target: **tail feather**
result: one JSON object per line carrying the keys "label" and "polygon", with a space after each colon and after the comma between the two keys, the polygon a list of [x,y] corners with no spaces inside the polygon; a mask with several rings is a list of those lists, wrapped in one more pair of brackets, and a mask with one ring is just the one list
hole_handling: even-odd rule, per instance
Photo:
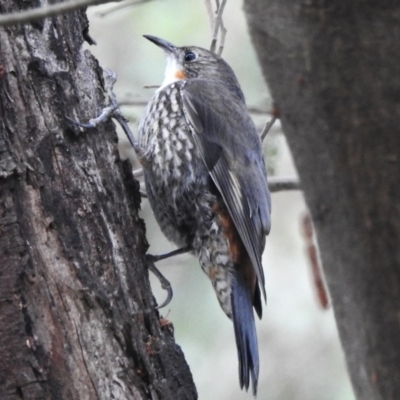
{"label": "tail feather", "polygon": [[259,372],[259,359],[257,338],[253,310],[253,300],[249,286],[244,278],[242,280],[239,273],[233,281],[232,300],[232,315],[239,361],[239,375],[240,387],[248,390],[251,379],[252,384],[253,394],[256,397]]}
{"label": "tail feather", "polygon": [[255,287],[253,299],[253,306],[260,320],[262,317],[262,309],[261,294],[261,290],[256,280],[255,285]]}

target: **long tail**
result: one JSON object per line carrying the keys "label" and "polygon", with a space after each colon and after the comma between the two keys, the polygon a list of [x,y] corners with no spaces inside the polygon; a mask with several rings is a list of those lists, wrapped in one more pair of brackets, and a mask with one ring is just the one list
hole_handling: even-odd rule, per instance
{"label": "long tail", "polygon": [[239,361],[239,375],[240,387],[248,390],[250,383],[250,377],[252,382],[253,395],[256,396],[257,390],[259,371],[259,358],[257,338],[253,310],[253,297],[251,288],[245,277],[241,272],[241,268],[239,266],[236,270],[236,275],[233,281],[233,285],[231,297],[232,301],[232,315]]}

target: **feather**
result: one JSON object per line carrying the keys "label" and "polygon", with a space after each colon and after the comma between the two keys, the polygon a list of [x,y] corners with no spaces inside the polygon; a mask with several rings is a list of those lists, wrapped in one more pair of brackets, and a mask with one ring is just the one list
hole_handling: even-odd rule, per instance
{"label": "feather", "polygon": [[195,143],[198,147],[202,158],[232,218],[249,256],[259,282],[264,297],[266,300],[265,281],[261,260],[261,256],[265,245],[265,237],[270,231],[270,212],[271,204],[262,152],[261,143],[257,130],[248,113],[245,104],[241,98],[233,95],[231,91],[217,81],[198,79],[193,79],[185,82],[181,90],[182,102],[187,121],[191,127]]}

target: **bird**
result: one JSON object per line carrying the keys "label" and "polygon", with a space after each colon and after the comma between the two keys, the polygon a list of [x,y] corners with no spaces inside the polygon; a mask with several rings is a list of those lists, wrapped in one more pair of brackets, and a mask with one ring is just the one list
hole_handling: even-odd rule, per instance
{"label": "bird", "polygon": [[266,302],[265,280],[261,258],[271,223],[271,202],[260,136],[247,110],[244,95],[233,70],[222,57],[204,48],[193,46],[178,47],[163,39],[149,35],[143,36],[166,52],[166,67],[164,80],[149,102],[139,123],[138,140],[143,150],[141,160],[148,199],[155,217],[164,235],[178,246],[190,248],[191,253],[199,259],[200,266],[211,282],[222,310],[232,320],[238,355],[240,388],[248,390],[251,382],[252,392],[256,397],[259,375],[259,355],[253,307],[260,320],[262,316],[262,295]]}

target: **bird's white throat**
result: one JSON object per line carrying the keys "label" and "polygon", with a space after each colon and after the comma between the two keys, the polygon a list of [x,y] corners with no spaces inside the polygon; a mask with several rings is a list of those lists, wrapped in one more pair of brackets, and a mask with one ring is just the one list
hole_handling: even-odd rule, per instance
{"label": "bird's white throat", "polygon": [[182,66],[178,64],[178,63],[175,57],[169,56],[168,56],[166,60],[166,67],[165,71],[164,80],[161,86],[158,90],[159,91],[161,90],[170,84],[183,79],[182,74]]}

